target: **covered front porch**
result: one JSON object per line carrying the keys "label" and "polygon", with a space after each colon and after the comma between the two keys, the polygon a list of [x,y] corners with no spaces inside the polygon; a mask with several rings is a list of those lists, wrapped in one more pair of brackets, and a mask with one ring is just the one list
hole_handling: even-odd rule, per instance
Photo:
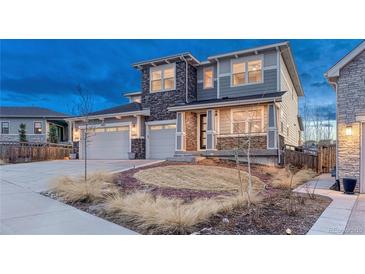
{"label": "covered front porch", "polygon": [[247,149],[249,145],[253,152],[263,155],[277,155],[277,149],[281,147],[277,130],[277,108],[275,103],[264,104],[246,105],[227,107],[222,107],[199,109],[194,109],[177,112],[176,143],[176,154],[190,153],[196,155],[233,155],[234,151]]}

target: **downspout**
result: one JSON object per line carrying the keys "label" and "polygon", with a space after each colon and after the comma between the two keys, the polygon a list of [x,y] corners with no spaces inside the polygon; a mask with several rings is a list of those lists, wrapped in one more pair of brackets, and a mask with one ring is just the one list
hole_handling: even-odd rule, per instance
{"label": "downspout", "polygon": [[183,55],[182,58],[185,62],[185,75],[186,73],[185,77],[186,76],[185,83],[186,91],[185,89],[186,94],[186,98],[185,99],[186,103],[189,103],[188,92],[188,63],[185,57]]}

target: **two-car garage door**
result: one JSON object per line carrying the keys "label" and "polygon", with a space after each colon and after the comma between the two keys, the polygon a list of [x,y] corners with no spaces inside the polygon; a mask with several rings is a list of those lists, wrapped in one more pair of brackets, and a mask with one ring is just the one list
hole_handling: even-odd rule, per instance
{"label": "two-car garage door", "polygon": [[147,144],[147,157],[150,159],[165,159],[174,156],[175,150],[175,144],[176,124],[165,124],[163,125],[149,125],[148,128],[147,139],[148,137]]}
{"label": "two-car garage door", "polygon": [[[87,146],[87,159],[128,159],[128,153],[130,150],[130,139],[129,126],[112,126],[108,127],[102,127],[91,129],[89,130]],[[80,158],[84,158],[84,143],[85,142],[81,141],[80,148]]]}

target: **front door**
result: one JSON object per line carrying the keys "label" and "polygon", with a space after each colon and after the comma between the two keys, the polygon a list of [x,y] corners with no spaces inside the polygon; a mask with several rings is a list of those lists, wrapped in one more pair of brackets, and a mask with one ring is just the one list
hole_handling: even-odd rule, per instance
{"label": "front door", "polygon": [[207,122],[207,118],[206,114],[201,114],[200,117],[200,149],[206,149],[206,138]]}

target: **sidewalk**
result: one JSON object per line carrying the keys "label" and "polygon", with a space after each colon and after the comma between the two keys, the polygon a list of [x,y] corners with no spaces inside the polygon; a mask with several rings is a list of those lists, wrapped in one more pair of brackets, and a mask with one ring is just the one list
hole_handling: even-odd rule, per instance
{"label": "sidewalk", "polygon": [[328,174],[321,174],[316,180],[309,182],[305,185],[301,186],[293,191],[304,193],[315,189],[315,194],[321,195],[329,197],[333,200],[327,208],[322,214],[307,234],[312,235],[319,235],[323,234],[330,235],[336,235],[347,234],[347,231],[356,232],[355,234],[365,234],[365,230],[363,230],[365,226],[365,195],[347,195],[342,192],[335,191],[328,189],[335,183],[335,179]]}

